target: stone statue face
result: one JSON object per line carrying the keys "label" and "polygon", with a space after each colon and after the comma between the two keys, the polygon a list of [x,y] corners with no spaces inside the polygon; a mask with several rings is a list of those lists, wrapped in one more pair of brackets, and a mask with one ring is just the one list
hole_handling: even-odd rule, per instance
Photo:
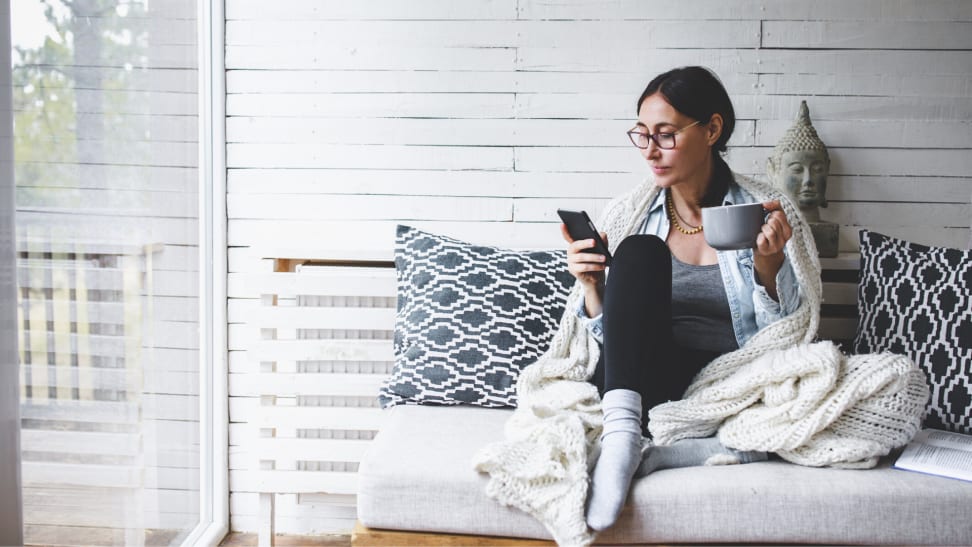
{"label": "stone statue face", "polygon": [[829,169],[829,163],[823,151],[803,150],[783,153],[777,173],[779,187],[786,192],[795,204],[802,210],[811,210],[826,205],[825,195],[826,191],[826,180]]}

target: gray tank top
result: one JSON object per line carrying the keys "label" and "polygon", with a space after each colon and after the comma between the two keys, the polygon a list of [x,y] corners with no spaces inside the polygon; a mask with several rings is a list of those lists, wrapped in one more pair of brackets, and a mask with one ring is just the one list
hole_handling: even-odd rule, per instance
{"label": "gray tank top", "polygon": [[701,266],[683,263],[672,255],[672,325],[674,340],[680,347],[724,353],[738,349],[737,343],[731,321],[731,314],[720,271],[718,264]]}

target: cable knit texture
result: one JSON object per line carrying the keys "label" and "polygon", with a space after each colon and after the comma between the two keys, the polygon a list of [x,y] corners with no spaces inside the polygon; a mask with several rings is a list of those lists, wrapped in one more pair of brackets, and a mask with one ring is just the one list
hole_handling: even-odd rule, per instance
{"label": "cable knit texture", "polygon": [[[713,361],[698,374],[682,400],[659,405],[649,412],[649,425],[656,444],[717,434],[724,445],[735,449],[775,452],[788,461],[808,466],[873,467],[879,457],[908,442],[918,430],[928,393],[923,374],[907,357],[885,354],[846,357],[830,342],[813,342],[818,328],[821,299],[820,267],[811,231],[796,208],[780,192],[765,184],[736,174],[736,182],[760,201],[779,199],[794,231],[785,251],[801,288],[802,302],[796,311],[757,332],[743,347]],[[517,388],[519,405],[505,425],[505,439],[482,448],[472,459],[475,470],[490,474],[485,494],[505,505],[516,507],[539,519],[559,545],[589,545],[594,539],[583,518],[591,464],[595,462],[602,417],[597,388],[588,382],[599,358],[599,348],[575,314],[565,312],[547,353],[520,373]],[[613,250],[628,235],[634,233],[660,189],[649,180],[609,204],[597,226],[606,231]],[[576,309],[584,293],[578,282],[570,293],[566,310]]]}

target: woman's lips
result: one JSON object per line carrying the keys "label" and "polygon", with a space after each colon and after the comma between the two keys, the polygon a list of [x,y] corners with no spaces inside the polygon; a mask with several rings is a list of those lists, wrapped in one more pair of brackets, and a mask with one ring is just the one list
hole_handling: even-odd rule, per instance
{"label": "woman's lips", "polygon": [[669,168],[670,167],[664,166],[660,166],[652,165],[651,168],[656,175],[666,173]]}

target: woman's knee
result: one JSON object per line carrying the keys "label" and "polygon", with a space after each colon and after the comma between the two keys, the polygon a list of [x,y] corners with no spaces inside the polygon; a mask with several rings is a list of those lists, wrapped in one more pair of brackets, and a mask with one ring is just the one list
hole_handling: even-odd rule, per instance
{"label": "woman's knee", "polygon": [[649,234],[636,234],[627,237],[619,244],[613,256],[612,271],[620,265],[656,265],[663,259],[666,263],[670,261],[670,251],[665,242],[657,236]]}

